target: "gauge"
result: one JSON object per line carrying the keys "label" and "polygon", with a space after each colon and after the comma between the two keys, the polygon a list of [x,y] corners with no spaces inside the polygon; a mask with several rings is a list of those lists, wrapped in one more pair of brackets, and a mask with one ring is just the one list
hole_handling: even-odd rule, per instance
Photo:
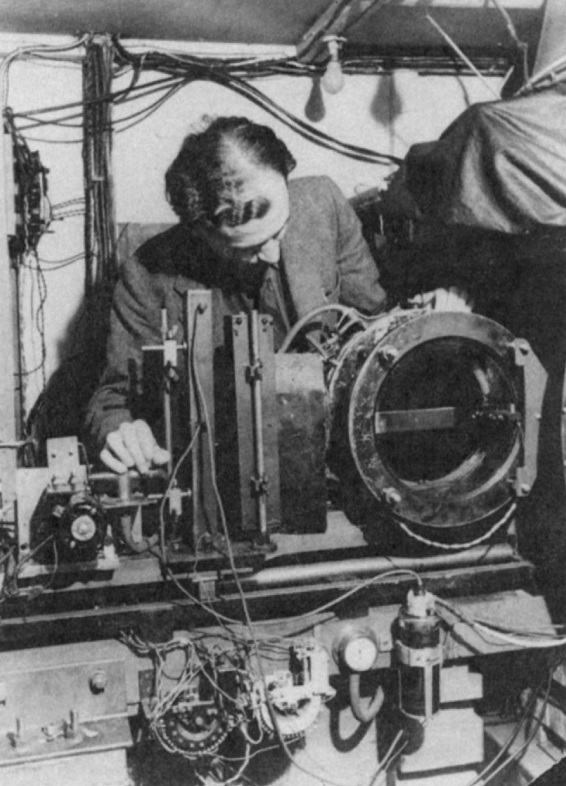
{"label": "gauge", "polygon": [[339,660],[352,671],[357,672],[362,672],[370,670],[374,665],[377,659],[379,652],[379,647],[375,636],[371,629],[352,629],[350,628],[343,631],[338,643],[336,650],[336,654]]}

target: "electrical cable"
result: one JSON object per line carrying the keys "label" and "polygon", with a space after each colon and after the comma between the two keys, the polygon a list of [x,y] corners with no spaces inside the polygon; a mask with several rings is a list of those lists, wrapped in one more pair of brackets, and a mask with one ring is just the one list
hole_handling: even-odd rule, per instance
{"label": "electrical cable", "polygon": [[349,597],[364,589],[380,580],[387,579],[394,575],[403,574],[410,574],[417,582],[421,592],[423,587],[421,576],[415,572],[408,569],[399,568],[372,577],[356,584],[356,586],[341,595],[337,598],[316,608],[311,611],[285,618],[288,621],[295,621],[307,618],[327,610],[342,602]]}
{"label": "electrical cable", "polygon": [[397,745],[402,738],[404,733],[403,728],[397,732],[397,733],[378,766],[377,770],[373,773],[372,778],[368,786],[374,786],[379,776],[384,772],[386,772],[394,758],[400,754],[408,744],[408,739],[404,741],[404,744],[396,751]]}
{"label": "electrical cable", "polygon": [[[400,164],[403,159],[342,142],[326,134],[311,124],[307,123],[281,107],[258,90],[235,75],[224,65],[221,69],[213,67],[206,61],[160,55],[153,53],[145,56],[144,67],[159,71],[178,75],[181,64],[185,75],[192,69],[191,78],[197,80],[202,80],[215,82],[244,96],[311,141],[355,159],[377,164]],[[126,62],[132,64],[139,62],[139,58],[129,52],[115,39],[114,43],[116,54]]]}
{"label": "electrical cable", "polygon": [[[239,594],[246,623],[256,658],[258,671],[264,690],[264,698],[267,704],[278,740],[291,764],[308,775],[322,781],[319,777],[296,762],[281,731],[275,711],[271,701],[266,675],[262,663],[259,645],[249,611],[246,596],[240,581],[232,547],[222,500],[217,486],[213,440],[209,415],[205,396],[197,373],[195,380],[195,384],[197,395],[202,409],[209,449],[209,458],[211,466],[211,480],[217,504],[222,529],[225,537],[231,571]],[[193,340],[196,334],[198,319],[198,309],[194,315]],[[346,786],[343,784],[339,784],[331,782],[332,786]]]}
{"label": "electrical cable", "polygon": [[482,543],[489,539],[500,529],[509,522],[517,507],[516,503],[512,503],[503,516],[499,519],[485,532],[481,535],[467,542],[451,544],[433,540],[421,535],[413,530],[405,520],[395,516],[395,521],[401,528],[408,535],[413,539],[428,546],[448,551],[464,551]]}
{"label": "electrical cable", "polygon": [[[187,80],[183,78],[169,78],[165,80],[155,80],[159,86],[149,90],[144,86],[139,86],[139,90],[146,90],[142,95],[137,95],[132,98],[128,99],[128,103],[167,89],[166,95],[139,111],[127,116],[112,120],[112,127],[115,128],[120,124],[145,113],[150,114],[158,108],[176,92],[182,87],[187,84]],[[65,128],[82,128],[82,123],[69,123],[70,120],[83,117],[85,107],[100,105],[110,105],[114,96],[119,95],[121,91],[117,93],[110,94],[108,98],[103,97],[98,100],[92,100],[79,104],[70,104],[66,106],[81,106],[82,111],[69,114],[62,118],[47,120],[37,118],[26,124],[21,124],[17,127],[22,133],[38,127],[53,126]],[[31,113],[20,113],[15,116],[19,118],[29,119]],[[49,111],[49,107],[43,110],[36,110],[36,112]],[[116,129],[121,132],[127,128]],[[27,134],[25,138],[30,138]]]}
{"label": "electrical cable", "polygon": [[[14,566],[10,574],[6,573],[4,582],[0,591],[0,599],[11,598],[42,592],[45,588],[39,585],[35,585],[27,590],[20,590],[17,585],[18,579],[18,575],[24,566],[49,543],[54,541],[54,535],[49,535],[17,562]],[[55,547],[56,561],[56,566],[58,562],[57,557],[57,552]],[[52,580],[56,571],[55,569],[52,573]]]}
{"label": "electrical cable", "polygon": [[[88,106],[97,105],[102,102],[107,103],[122,103],[122,97],[124,93],[129,92],[140,93],[127,101],[136,100],[160,91],[166,87],[180,82],[184,82],[185,78],[181,76],[170,76],[153,80],[140,85],[133,89],[119,90],[111,92],[107,95],[96,98],[87,99],[56,105],[42,107],[30,110],[22,111],[13,113],[14,118],[30,119],[36,115],[47,114],[62,111],[68,109],[83,109]],[[74,114],[62,119],[70,119],[82,116],[82,112]],[[55,124],[57,121],[50,121]],[[144,91],[143,95],[140,91]]]}
{"label": "electrical cable", "polygon": [[[552,668],[545,679],[540,682],[537,688],[533,690],[517,724],[497,754],[476,777],[466,784],[466,786],[485,786],[490,782],[506,767],[515,761],[518,761],[531,743],[542,724],[550,693],[554,668]],[[540,691],[546,680],[546,688],[541,708],[535,722],[534,727],[524,743],[505,761],[504,757],[513,744],[530,715],[536,703]],[[491,772],[492,768],[501,760],[500,764]]]}
{"label": "electrical cable", "polygon": [[90,39],[88,34],[80,37],[75,41],[67,45],[60,45],[56,46],[44,44],[42,45],[34,45],[18,48],[5,57],[0,65],[0,104],[2,111],[8,106],[9,83],[9,69],[13,62],[20,57],[31,55],[62,52],[71,51],[84,45]]}
{"label": "electrical cable", "polygon": [[436,602],[474,630],[485,639],[485,636],[490,636],[506,644],[510,644],[515,647],[520,647],[524,649],[535,649],[558,648],[566,645],[566,636],[561,636],[541,638],[535,638],[534,633],[526,632],[523,630],[500,631],[495,627],[491,627],[489,623],[480,622],[475,618],[467,614],[461,609],[439,597],[435,597]]}
{"label": "electrical cable", "polygon": [[165,505],[175,483],[179,471],[184,462],[193,450],[201,430],[200,423],[195,429],[194,433],[176,463],[172,472],[167,486],[162,498],[159,509],[160,540],[161,554],[161,558],[164,564],[167,565],[166,545],[165,536],[165,519],[164,517]]}
{"label": "electrical cable", "polygon": [[[281,731],[275,710],[271,701],[267,683],[267,676],[263,668],[259,643],[250,614],[245,593],[238,574],[222,501],[216,480],[216,471],[214,457],[214,446],[206,402],[198,374],[195,374],[195,381],[196,392],[203,412],[204,427],[208,440],[211,468],[212,485],[216,500],[222,529],[226,540],[227,552],[231,570],[241,601],[247,627],[256,657],[258,671],[264,688],[264,697],[270,712],[274,730],[277,734],[278,740],[290,763],[302,772],[328,786],[351,786],[351,784],[344,784],[327,777],[321,777],[299,763],[293,755]],[[410,573],[422,587],[421,577],[411,570],[399,569],[383,574],[379,577],[374,577],[349,591],[340,598],[325,605],[316,611],[326,608],[339,602],[378,578],[400,573]],[[198,319],[198,310],[194,315],[193,340],[196,335]],[[317,612],[311,612],[306,615],[298,615],[289,619],[296,620]]]}
{"label": "electrical cable", "polygon": [[[147,119],[149,117],[155,112],[175,94],[181,90],[185,86],[186,82],[184,81],[169,89],[167,93],[149,107],[144,108],[144,109],[125,118],[121,118],[113,123],[115,133],[122,133],[128,130]],[[126,125],[120,128],[117,128],[117,123],[125,122],[134,118],[138,118],[134,122],[130,122]]]}

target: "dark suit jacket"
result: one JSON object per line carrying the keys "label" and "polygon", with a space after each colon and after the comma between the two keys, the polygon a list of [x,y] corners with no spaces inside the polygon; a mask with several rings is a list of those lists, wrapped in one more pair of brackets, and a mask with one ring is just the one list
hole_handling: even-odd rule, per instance
{"label": "dark suit jacket", "polygon": [[[133,364],[139,368],[142,361],[142,345],[161,343],[161,309],[166,306],[169,326],[179,325],[178,339],[182,340],[183,296],[188,289],[212,288],[214,313],[221,317],[229,311],[224,294],[230,283],[220,262],[212,257],[210,249],[186,227],[177,225],[151,239],[123,264],[113,300],[106,369],[88,410],[87,426],[92,442],[100,448],[108,433],[133,417],[129,403],[130,373]],[[366,313],[377,313],[384,308],[385,294],[379,284],[378,270],[362,235],[359,221],[354,211],[333,181],[326,177],[309,177],[290,181],[290,218],[282,243],[282,261],[296,318],[301,318],[318,306],[335,302],[353,306]],[[220,318],[215,320],[215,344],[221,343],[222,330]]]}

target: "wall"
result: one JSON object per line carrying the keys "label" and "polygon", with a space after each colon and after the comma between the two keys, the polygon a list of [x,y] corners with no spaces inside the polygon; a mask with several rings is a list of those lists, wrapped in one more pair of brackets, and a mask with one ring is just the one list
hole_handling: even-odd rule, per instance
{"label": "wall", "polygon": [[[113,155],[117,218],[118,223],[175,221],[163,194],[163,175],[187,131],[201,123],[204,115],[241,114],[272,125],[288,145],[299,162],[295,175],[331,174],[349,197],[374,186],[384,186],[392,167],[357,162],[308,142],[258,107],[225,88],[200,81],[186,86],[141,123],[127,117],[156,101],[157,94],[115,107],[116,131]],[[343,141],[402,157],[412,143],[436,138],[468,104],[493,99],[487,87],[474,77],[420,76],[414,72],[397,72],[394,76],[346,75],[344,88],[338,95],[323,95],[323,116],[316,127]],[[29,412],[44,384],[69,354],[78,351],[75,339],[83,292],[84,276],[83,260],[75,257],[83,248],[83,215],[67,215],[82,210],[79,202],[57,209],[67,217],[54,221],[38,247],[43,275],[32,269],[23,270],[22,320],[25,338],[26,384],[26,405]],[[81,101],[81,74],[79,61],[19,58],[10,65],[8,103],[16,113]],[[32,150],[38,150],[49,171],[49,196],[53,205],[82,198],[82,173],[80,116],[66,118],[65,125],[42,125],[22,131]],[[254,81],[253,85],[290,112],[304,120],[307,106],[312,107],[313,82],[310,78],[283,76]],[[44,121],[79,113],[77,107],[34,117]],[[125,73],[116,80],[116,88],[128,86],[132,73]],[[0,51],[10,53],[9,44],[0,37]],[[31,122],[22,118],[17,121],[23,130]],[[150,73],[141,78],[150,81],[158,75]],[[489,80],[497,89],[498,80]]]}

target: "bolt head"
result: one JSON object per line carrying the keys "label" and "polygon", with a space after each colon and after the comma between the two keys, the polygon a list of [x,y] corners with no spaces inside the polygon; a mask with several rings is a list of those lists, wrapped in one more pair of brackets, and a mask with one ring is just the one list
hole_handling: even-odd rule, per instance
{"label": "bolt head", "polygon": [[101,670],[98,670],[92,674],[89,681],[90,687],[93,693],[102,693],[105,689],[107,685],[107,675],[105,671]]}

